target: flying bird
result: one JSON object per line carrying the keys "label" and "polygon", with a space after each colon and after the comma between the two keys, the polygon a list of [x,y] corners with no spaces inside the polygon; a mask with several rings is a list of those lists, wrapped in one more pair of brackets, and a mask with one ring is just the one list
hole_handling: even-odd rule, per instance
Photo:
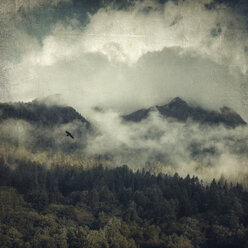
{"label": "flying bird", "polygon": [[68,131],[64,131],[66,132],[66,136],[68,136],[72,138],[73,139],[74,139],[73,135]]}

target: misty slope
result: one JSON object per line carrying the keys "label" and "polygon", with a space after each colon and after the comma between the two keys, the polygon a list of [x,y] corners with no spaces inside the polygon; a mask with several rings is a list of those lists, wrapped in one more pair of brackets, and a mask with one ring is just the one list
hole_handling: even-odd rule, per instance
{"label": "misty slope", "polygon": [[[171,173],[177,172],[181,175],[190,174],[206,179],[214,176],[219,178],[223,173],[226,177],[243,179],[243,175],[248,175],[247,157],[248,143],[247,126],[239,115],[224,107],[220,113],[203,110],[191,107],[184,101],[178,98],[166,105],[138,111],[126,117],[127,122],[117,113],[97,111],[90,116],[90,123],[71,107],[56,104],[48,98],[27,103],[0,104],[0,153],[11,165],[13,158],[17,160],[24,157],[32,160],[51,164],[55,160],[60,163],[77,164],[87,160],[89,165],[101,163],[116,166],[126,164],[134,169],[145,168],[156,173],[162,172]],[[74,140],[65,135],[66,130],[73,134]],[[210,123],[214,124],[225,123],[225,125],[204,125],[200,123]],[[190,118],[196,121],[191,123],[185,121]],[[180,121],[171,121],[172,118]]]}
{"label": "misty slope", "polygon": [[[70,154],[83,149],[87,144],[87,139],[92,130],[92,125],[81,115],[73,108],[68,106],[59,105],[52,101],[53,96],[48,98],[39,99],[26,103],[0,103],[0,134],[1,146],[5,146],[7,144],[9,150],[12,147],[26,149],[26,151],[32,153],[41,152],[58,153],[56,152],[68,153]],[[75,139],[66,136],[65,131],[67,130],[72,133]]]}
{"label": "misty slope", "polygon": [[0,103],[0,120],[1,122],[8,119],[23,120],[34,124],[52,127],[51,126],[66,124],[71,122],[77,120],[83,123],[88,128],[90,127],[90,123],[73,108],[68,106],[48,105],[38,101],[34,101],[27,103]]}
{"label": "misty slope", "polygon": [[127,121],[139,122],[142,120],[147,118],[152,111],[156,110],[165,118],[172,118],[176,120],[182,122],[186,122],[189,118],[196,122],[204,124],[208,124],[215,125],[222,124],[228,127],[236,127],[247,123],[241,118],[241,116],[229,108],[225,107],[221,108],[220,112],[206,110],[200,107],[195,107],[188,105],[185,101],[178,97],[177,97],[167,104],[161,106],[157,106],[146,109],[142,109],[127,115],[123,116],[123,119]]}

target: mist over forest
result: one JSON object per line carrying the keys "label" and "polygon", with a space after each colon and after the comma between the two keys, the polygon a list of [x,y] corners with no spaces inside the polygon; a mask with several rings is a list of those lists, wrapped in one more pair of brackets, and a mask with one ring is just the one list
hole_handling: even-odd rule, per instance
{"label": "mist over forest", "polygon": [[[248,135],[246,122],[235,112],[227,107],[219,111],[211,111],[189,105],[180,98],[176,98],[161,107],[152,107],[147,110],[139,110],[129,115],[124,116],[119,113],[107,111],[95,107],[89,121],[74,109],[65,105],[55,103],[59,96],[51,96],[44,99],[35,100],[29,103],[0,104],[1,114],[1,139],[2,153],[6,152],[5,156],[13,156],[28,159],[50,165],[54,162],[55,157],[59,157],[61,162],[63,156],[78,164],[89,160],[91,164],[105,163],[112,167],[127,165],[135,171],[143,168],[156,174],[160,172],[170,174],[178,173],[182,176],[191,175],[197,176],[209,183],[213,178],[219,179],[223,177],[233,182],[241,182],[246,184],[247,174]],[[73,139],[66,136],[66,130],[73,134]]]}

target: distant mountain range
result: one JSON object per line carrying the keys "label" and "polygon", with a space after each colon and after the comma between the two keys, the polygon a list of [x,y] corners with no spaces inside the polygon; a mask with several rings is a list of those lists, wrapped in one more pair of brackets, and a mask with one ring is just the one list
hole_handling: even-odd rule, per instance
{"label": "distant mountain range", "polygon": [[[238,113],[227,107],[223,107],[218,111],[211,111],[198,107],[190,106],[187,102],[177,96],[167,104],[160,106],[156,105],[146,109],[141,109],[127,115],[121,117],[126,121],[139,122],[147,118],[152,111],[158,111],[161,117],[181,122],[186,122],[188,119],[203,124],[215,125],[222,124],[228,127],[232,127],[234,128],[238,126],[247,124]],[[34,101],[26,103],[0,103],[0,122],[7,119],[25,120],[34,124],[46,126],[50,127],[69,123],[75,120],[82,122],[88,129],[91,125],[89,121],[88,121],[72,107],[53,104],[46,104],[45,101],[35,99]]]}
{"label": "distant mountain range", "polygon": [[66,106],[52,105],[48,105],[39,101],[35,100],[27,103],[0,103],[0,122],[4,120],[9,119],[24,120],[35,124],[52,127],[52,126],[66,124],[71,122],[77,120],[85,124],[88,129],[90,127],[90,123],[72,107]]}
{"label": "distant mountain range", "polygon": [[176,97],[171,101],[167,104],[160,106],[155,106],[145,109],[141,109],[130,114],[122,116],[125,121],[139,122],[147,118],[152,111],[158,111],[162,117],[167,118],[173,119],[180,122],[185,122],[190,119],[196,122],[203,124],[215,125],[222,124],[228,127],[232,127],[234,128],[240,125],[245,125],[246,123],[238,113],[227,107],[221,108],[219,112],[206,110],[200,107],[196,107],[188,105],[185,101],[178,97]]}
{"label": "distant mountain range", "polygon": [[[87,138],[89,134],[92,134],[92,125],[80,114],[72,107],[59,105],[51,101],[47,98],[42,99],[36,99],[31,102],[25,103],[0,103],[0,124],[3,123],[1,127],[0,138],[1,142],[5,143],[9,143],[9,145],[18,146],[34,152],[41,151],[47,151],[52,152],[61,151],[69,154],[86,147],[87,143]],[[66,131],[71,133],[74,138],[68,138],[66,135]],[[18,121],[25,121],[32,125],[27,125],[26,124]],[[9,125],[10,129],[6,129],[6,125]],[[9,120],[11,122],[4,123]]]}
{"label": "distant mountain range", "polygon": [[[75,152],[83,153],[87,154],[87,148],[96,146],[96,151],[92,156],[97,160],[104,160],[113,161],[120,158],[132,164],[136,164],[136,160],[139,156],[141,163],[155,163],[158,161],[165,163],[174,163],[174,157],[181,156],[176,153],[170,154],[162,147],[170,147],[166,140],[166,132],[161,126],[153,128],[154,127],[143,125],[144,129],[141,133],[137,133],[136,145],[126,143],[119,145],[117,144],[115,149],[112,148],[112,138],[105,135],[103,130],[87,120],[73,108],[68,106],[59,105],[54,101],[48,101],[49,99],[37,99],[28,103],[0,103],[0,144],[9,144],[14,147],[19,146],[33,152],[39,151],[60,152],[67,154],[71,154]],[[148,118],[150,114],[155,111],[163,118],[170,120],[168,121],[185,122],[191,120],[197,123],[210,126],[223,125],[230,128],[234,128],[241,125],[246,125],[246,123],[239,114],[229,108],[225,107],[221,108],[220,111],[212,111],[190,105],[178,97],[166,104],[161,106],[156,106],[145,109],[141,109],[128,115],[121,116],[128,126],[132,121],[138,123]],[[220,156],[221,152],[218,146],[213,145],[214,142],[205,142],[205,137],[203,133],[199,133],[199,140],[189,139],[181,146],[189,157],[195,160],[206,163],[213,163],[207,160],[209,157],[214,158]],[[235,154],[247,154],[247,138],[241,141],[240,137],[234,138],[232,131],[230,136],[221,133],[221,141],[224,147]],[[157,145],[151,148],[141,145],[147,141]],[[73,135],[74,139],[66,136],[66,130]],[[135,132],[130,125],[131,137]],[[223,138],[228,137],[227,144]],[[107,143],[105,148],[103,144],[103,141]],[[18,120],[27,121],[30,125],[26,123]],[[184,127],[187,132],[188,125]],[[110,142],[110,150],[108,147]]]}

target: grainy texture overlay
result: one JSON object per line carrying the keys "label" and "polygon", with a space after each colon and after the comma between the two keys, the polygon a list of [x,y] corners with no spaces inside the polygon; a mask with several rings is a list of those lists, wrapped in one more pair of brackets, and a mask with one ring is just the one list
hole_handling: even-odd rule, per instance
{"label": "grainy texture overlay", "polygon": [[248,247],[248,124],[248,0],[28,0],[0,0],[0,247],[166,247]]}

